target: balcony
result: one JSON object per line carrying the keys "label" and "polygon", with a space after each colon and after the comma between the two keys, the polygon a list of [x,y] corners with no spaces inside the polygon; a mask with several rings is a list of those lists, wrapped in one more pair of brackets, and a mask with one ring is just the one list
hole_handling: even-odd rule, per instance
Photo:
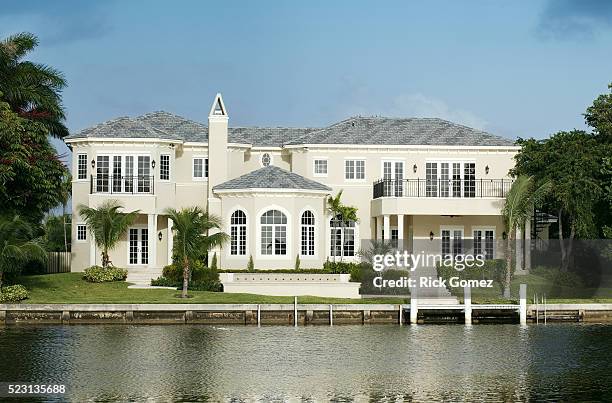
{"label": "balcony", "polygon": [[437,179],[433,180],[423,179],[404,179],[400,180],[388,179],[381,179],[373,183],[373,199],[385,197],[402,197],[435,198],[505,198],[513,182],[511,179]]}
{"label": "balcony", "polygon": [[90,194],[150,194],[150,195],[154,194],[154,176],[123,176],[99,175],[90,177]]}
{"label": "balcony", "polygon": [[465,215],[484,216],[496,216],[500,215],[504,200],[513,182],[511,179],[476,179],[444,180],[408,179],[400,180],[385,179],[376,181],[373,185],[373,198],[371,202],[371,216],[377,216],[389,214],[428,215],[439,215],[460,216]]}

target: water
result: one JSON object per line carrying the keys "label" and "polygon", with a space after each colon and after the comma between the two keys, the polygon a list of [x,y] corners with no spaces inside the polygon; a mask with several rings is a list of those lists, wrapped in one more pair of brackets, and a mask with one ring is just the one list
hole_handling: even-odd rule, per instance
{"label": "water", "polygon": [[125,401],[313,401],[514,401],[537,400],[560,401],[609,400],[612,395],[612,325],[563,325],[521,327],[514,325],[478,325],[468,328],[460,325],[386,326],[283,327],[145,326],[88,326],[0,327],[0,380],[63,383],[69,386],[68,400]]}

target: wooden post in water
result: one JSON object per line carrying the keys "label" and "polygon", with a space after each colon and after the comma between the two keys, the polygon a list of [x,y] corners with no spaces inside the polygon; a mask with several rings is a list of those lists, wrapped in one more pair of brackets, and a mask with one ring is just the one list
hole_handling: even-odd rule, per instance
{"label": "wooden post in water", "polygon": [[260,326],[261,324],[261,311],[259,303],[257,306],[257,325]]}
{"label": "wooden post in water", "polygon": [[520,306],[519,315],[520,321],[520,325],[525,326],[526,326],[527,322],[527,285],[525,284],[520,284],[519,292]]}
{"label": "wooden post in water", "polygon": [[294,326],[298,327],[298,318],[297,313],[298,315],[297,306],[297,296],[295,296],[294,299]]}
{"label": "wooden post in water", "polygon": [[333,306],[331,303],[329,306],[329,323],[331,327],[333,324]]}
{"label": "wooden post in water", "polygon": [[398,313],[399,325],[402,326],[403,324],[403,309],[402,304],[399,304],[398,307]]}
{"label": "wooden post in water", "polygon": [[472,323],[472,316],[471,295],[471,289],[469,286],[465,286],[464,289],[464,304],[465,320],[465,324],[467,325],[471,325]]}
{"label": "wooden post in water", "polygon": [[410,307],[410,324],[417,324],[418,316],[418,301],[416,287],[415,287],[411,290]]}

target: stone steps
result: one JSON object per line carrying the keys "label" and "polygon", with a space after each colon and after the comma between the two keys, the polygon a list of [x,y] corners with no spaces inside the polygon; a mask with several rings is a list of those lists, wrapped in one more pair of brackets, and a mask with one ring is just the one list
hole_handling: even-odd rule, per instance
{"label": "stone steps", "polygon": [[128,275],[126,281],[135,285],[140,286],[150,286],[151,279],[156,279],[162,275],[162,269],[146,268],[135,268],[131,269],[128,269]]}

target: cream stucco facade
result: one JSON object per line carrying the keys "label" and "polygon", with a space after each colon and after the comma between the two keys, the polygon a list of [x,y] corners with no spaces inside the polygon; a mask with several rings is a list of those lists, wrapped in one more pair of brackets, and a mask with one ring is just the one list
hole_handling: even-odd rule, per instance
{"label": "cream stucco facade", "polygon": [[[233,236],[232,242],[215,251],[221,268],[244,269],[251,255],[257,269],[292,268],[298,254],[303,268],[319,268],[339,250],[345,260],[356,259],[362,241],[372,239],[396,239],[409,249],[419,240],[437,250],[450,237],[451,244],[460,232],[461,241],[474,239],[477,230],[483,241],[492,237],[496,243],[505,235],[500,211],[511,180],[508,175],[518,148],[508,141],[497,144],[467,144],[445,140],[446,144],[393,144],[392,140],[354,143],[311,141],[313,130],[282,143],[247,141],[230,136],[229,117],[221,96],[217,95],[209,114],[208,126],[197,126],[206,136],[182,136],[184,129],[156,126],[143,117],[136,133],[119,119],[68,137],[66,141],[72,150],[73,184],[72,271],[80,271],[100,261],[100,256],[78,212],[78,205],[98,206],[103,200],[116,199],[129,211],[140,210],[139,218],[110,255],[115,266],[158,269],[171,262],[172,248],[171,224],[163,212],[168,207],[180,208],[197,205],[222,219],[223,231]],[[359,222],[333,229],[326,197],[342,192],[342,203],[357,207]],[[256,181],[239,186],[240,180],[248,181],[265,166],[280,168],[271,184],[264,185]],[[406,121],[405,126],[418,134],[414,121]],[[363,123],[356,117],[347,133]],[[288,183],[292,186],[273,187],[274,183]],[[393,139],[394,129],[389,129],[389,137]],[[467,132],[469,128],[451,125]],[[281,212],[267,215],[269,211]]]}

